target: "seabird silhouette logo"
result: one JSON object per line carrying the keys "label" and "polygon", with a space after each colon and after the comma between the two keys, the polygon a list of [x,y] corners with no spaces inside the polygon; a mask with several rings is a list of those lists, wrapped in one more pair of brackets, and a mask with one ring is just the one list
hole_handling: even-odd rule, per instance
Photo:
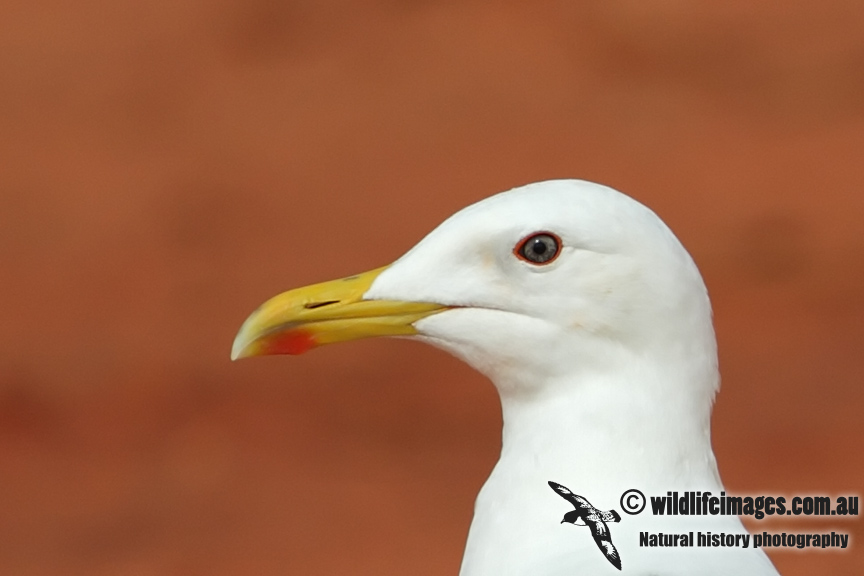
{"label": "seabird silhouette logo", "polygon": [[608,561],[620,571],[622,566],[620,555],[611,540],[611,534],[606,522],[620,522],[621,518],[615,510],[601,511],[596,508],[585,498],[575,494],[564,486],[551,481],[548,481],[549,486],[562,497],[574,506],[575,510],[566,513],[560,523],[568,522],[575,525],[588,526],[597,545]]}

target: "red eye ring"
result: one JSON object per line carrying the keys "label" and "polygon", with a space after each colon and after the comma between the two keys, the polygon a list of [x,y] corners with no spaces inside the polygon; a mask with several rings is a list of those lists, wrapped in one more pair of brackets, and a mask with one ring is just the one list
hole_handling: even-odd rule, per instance
{"label": "red eye ring", "polygon": [[546,265],[551,263],[557,258],[560,253],[562,245],[560,237],[553,233],[546,231],[539,231],[525,237],[517,243],[513,250],[513,254],[518,258],[533,265]]}

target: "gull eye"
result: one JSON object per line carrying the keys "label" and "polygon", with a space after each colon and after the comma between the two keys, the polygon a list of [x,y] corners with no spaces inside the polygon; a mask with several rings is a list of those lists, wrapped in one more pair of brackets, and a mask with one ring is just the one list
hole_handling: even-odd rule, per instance
{"label": "gull eye", "polygon": [[560,239],[554,234],[547,232],[541,232],[532,235],[526,238],[519,243],[514,250],[514,254],[521,259],[533,264],[543,265],[551,262],[557,257],[560,247]]}

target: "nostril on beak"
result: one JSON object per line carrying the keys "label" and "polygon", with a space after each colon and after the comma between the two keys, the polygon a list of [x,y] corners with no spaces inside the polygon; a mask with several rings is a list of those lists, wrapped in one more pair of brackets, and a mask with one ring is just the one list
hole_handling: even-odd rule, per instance
{"label": "nostril on beak", "polygon": [[304,308],[309,309],[314,309],[334,304],[340,302],[337,300],[329,300],[331,301],[313,302],[304,304]]}

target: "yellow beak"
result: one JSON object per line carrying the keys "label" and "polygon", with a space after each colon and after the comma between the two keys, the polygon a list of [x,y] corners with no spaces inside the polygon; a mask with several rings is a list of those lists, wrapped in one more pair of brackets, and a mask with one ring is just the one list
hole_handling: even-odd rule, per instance
{"label": "yellow beak", "polygon": [[231,355],[232,360],[253,356],[281,354],[300,354],[321,345],[375,336],[406,335],[417,334],[413,323],[425,317],[448,308],[440,304],[374,300],[362,300],[365,293],[385,267],[358,275],[300,288],[283,293],[267,301],[247,318],[234,340]]}

